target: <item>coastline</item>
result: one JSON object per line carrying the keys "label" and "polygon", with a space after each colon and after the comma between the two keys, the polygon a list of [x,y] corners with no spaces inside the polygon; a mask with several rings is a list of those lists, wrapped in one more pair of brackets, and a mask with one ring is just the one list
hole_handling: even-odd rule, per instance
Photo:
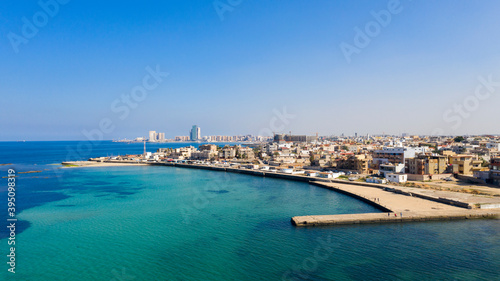
{"label": "coastline", "polygon": [[291,217],[291,223],[295,226],[316,226],[370,223],[407,222],[437,220],[468,219],[500,219],[500,208],[482,209],[473,209],[475,204],[460,201],[444,197],[405,191],[389,185],[331,179],[313,178],[304,175],[288,174],[258,170],[193,164],[149,162],[121,161],[113,160],[111,161],[90,161],[62,162],[68,165],[76,165],[72,167],[98,167],[151,165],[156,166],[166,166],[229,172],[263,177],[267,177],[306,182],[313,185],[339,192],[358,199],[379,209],[385,213],[374,213],[339,215],[322,215]]}
{"label": "coastline", "polygon": [[62,162],[63,167],[61,168],[72,168],[93,167],[103,167],[124,166],[136,166],[147,165],[149,164],[143,163],[133,163],[125,162],[121,163],[117,162],[106,162],[86,161],[73,161],[69,162]]}

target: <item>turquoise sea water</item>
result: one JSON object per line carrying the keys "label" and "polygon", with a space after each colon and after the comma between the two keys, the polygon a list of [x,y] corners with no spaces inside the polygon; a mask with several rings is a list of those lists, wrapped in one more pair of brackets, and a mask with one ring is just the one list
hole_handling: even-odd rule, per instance
{"label": "turquoise sea water", "polygon": [[[500,256],[500,224],[498,220],[484,220],[305,228],[295,228],[290,223],[290,218],[295,215],[379,212],[372,207],[350,197],[304,183],[219,172],[168,167],[121,167],[62,169],[55,165],[48,165],[65,155],[66,146],[77,146],[76,142],[52,143],[0,143],[0,163],[14,163],[0,168],[3,175],[9,167],[18,171],[38,169],[43,172],[34,174],[19,174],[17,180],[18,226],[16,238],[16,274],[7,273],[7,232],[2,228],[0,243],[2,251],[0,280],[499,280]],[[27,146],[30,151],[44,151],[30,157],[8,158],[21,146]],[[127,150],[126,144],[107,143],[102,144],[112,151]],[[2,179],[0,188],[1,202],[6,202],[6,180]],[[0,209],[4,223],[6,203]]]}

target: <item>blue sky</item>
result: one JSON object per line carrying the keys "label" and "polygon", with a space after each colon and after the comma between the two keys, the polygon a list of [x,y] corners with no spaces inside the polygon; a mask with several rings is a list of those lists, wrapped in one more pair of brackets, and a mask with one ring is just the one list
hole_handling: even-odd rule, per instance
{"label": "blue sky", "polygon": [[[0,2],[0,92],[2,103],[0,114],[0,140],[85,140],[84,131],[100,130],[104,139],[145,136],[149,130],[164,131],[167,137],[186,135],[193,124],[200,125],[203,135],[257,134],[268,129],[304,134],[375,134],[379,133],[452,134],[499,133],[500,69],[499,3],[495,1],[370,1],[219,1],[219,7],[231,8],[218,13],[212,1],[68,1],[50,16],[37,1],[7,1]],[[146,67],[170,73],[131,108],[126,116],[112,108],[113,102],[132,92],[148,74]],[[365,34],[377,26],[368,37],[370,43],[356,47],[356,27]],[[480,76],[487,80],[492,81],[480,99],[474,97],[476,88],[481,87]],[[271,125],[278,112],[285,110],[294,117]],[[345,43],[357,48],[348,61],[340,46]],[[391,14],[383,25],[377,22],[373,13]],[[36,27],[38,32],[22,34],[26,21]],[[104,131],[98,126],[104,118],[110,126]],[[23,44],[11,38],[24,38]]]}

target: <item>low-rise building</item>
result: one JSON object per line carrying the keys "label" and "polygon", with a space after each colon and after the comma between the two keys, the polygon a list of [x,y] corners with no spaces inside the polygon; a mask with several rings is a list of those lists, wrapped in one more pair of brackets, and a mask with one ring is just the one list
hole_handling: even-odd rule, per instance
{"label": "low-rise building", "polygon": [[448,162],[447,157],[438,155],[425,155],[421,154],[414,158],[406,159],[406,167],[405,172],[412,174],[417,174],[421,175],[428,174],[441,174],[445,172],[447,168],[447,164]]}
{"label": "low-rise building", "polygon": [[235,149],[231,147],[225,147],[219,151],[219,158],[227,159],[231,159],[235,158],[236,154],[236,149]]}
{"label": "low-rise building", "polygon": [[292,174],[293,172],[293,168],[281,168],[283,169],[279,169],[279,172],[288,174]]}
{"label": "low-rise building", "polygon": [[490,166],[489,164],[490,172],[490,177],[491,183],[496,185],[500,185],[500,158],[492,158],[490,161]]}
{"label": "low-rise building", "polygon": [[360,154],[358,155],[354,155],[343,158],[336,159],[336,168],[338,169],[353,170],[363,174],[368,174],[369,162],[371,159],[370,155]]}
{"label": "low-rise building", "polygon": [[385,179],[371,177],[367,177],[369,178],[366,178],[366,182],[369,183],[376,183],[383,184],[387,183],[387,180]]}
{"label": "low-rise building", "polygon": [[194,159],[204,160],[208,160],[214,158],[217,154],[217,152],[216,151],[204,150],[203,151],[199,151],[193,152],[192,151],[190,159],[196,160]]}
{"label": "low-rise building", "polygon": [[408,179],[406,174],[395,174],[391,173],[393,174],[386,174],[386,179],[390,182],[400,183],[404,183],[407,182],[407,178]]}
{"label": "low-rise building", "polygon": [[331,172],[319,172],[318,175],[318,177],[322,178],[326,178],[329,179],[333,178],[333,173]]}
{"label": "low-rise building", "polygon": [[184,147],[178,148],[171,150],[171,154],[167,157],[174,159],[181,159],[179,160],[186,159],[190,159],[192,153],[197,151],[197,149],[192,146],[187,146],[189,147]]}
{"label": "low-rise building", "polygon": [[176,136],[175,139],[175,141],[182,141],[184,142],[189,141],[189,136]]}
{"label": "low-rise building", "polygon": [[304,173],[308,176],[312,177],[316,177],[318,173],[317,171],[307,171]]}
{"label": "low-rise building", "polygon": [[486,146],[486,148],[498,151],[500,151],[500,143],[487,143]]}
{"label": "low-rise building", "polygon": [[294,163],[296,158],[297,157],[293,154],[284,154],[279,152],[275,155],[274,155],[273,159],[275,162],[284,163]]}
{"label": "low-rise building", "polygon": [[480,171],[482,167],[481,166],[482,162],[481,160],[477,160],[473,155],[457,155],[451,157],[451,162],[453,166],[453,173],[463,175],[471,176],[473,175],[475,171]]}
{"label": "low-rise building", "polygon": [[238,147],[238,152],[241,158],[246,159],[253,160],[255,157],[254,150],[248,147]]}
{"label": "low-rise building", "polygon": [[396,173],[404,173],[405,171],[405,165],[401,163],[399,164],[384,164],[380,165],[379,173],[384,175],[384,178],[387,174]]}
{"label": "low-rise building", "polygon": [[405,163],[405,159],[410,158],[414,158],[418,154],[423,153],[427,151],[427,147],[385,147],[381,150],[375,150],[373,153],[373,158],[376,162],[378,161],[382,162],[386,161],[393,164]]}
{"label": "low-rise building", "polygon": [[198,149],[200,150],[198,151],[206,151],[204,150],[213,151],[217,151],[217,145],[211,144],[203,144],[205,145],[200,145]]}

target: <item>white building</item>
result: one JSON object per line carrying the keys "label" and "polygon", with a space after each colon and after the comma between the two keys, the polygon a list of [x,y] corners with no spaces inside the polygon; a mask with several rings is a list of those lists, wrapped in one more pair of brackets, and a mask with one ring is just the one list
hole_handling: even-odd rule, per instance
{"label": "white building", "polygon": [[306,175],[312,177],[316,177],[317,176],[317,172],[315,171],[308,171],[307,170]]}
{"label": "white building", "polygon": [[333,173],[329,172],[331,173],[327,172],[320,172],[318,175],[318,177],[323,178],[333,178]]}
{"label": "white building", "polygon": [[373,163],[382,163],[387,161],[394,163],[405,163],[405,160],[409,158],[414,158],[416,155],[424,153],[428,151],[428,147],[385,147],[381,150],[374,150]]}
{"label": "white building", "polygon": [[280,169],[279,172],[288,174],[292,174],[293,173],[293,169],[291,168],[282,168],[284,169]]}
{"label": "white building", "polygon": [[162,142],[165,141],[165,133],[158,133],[157,136],[158,141]]}
{"label": "white building", "polygon": [[366,178],[366,182],[369,183],[376,183],[383,184],[387,183],[386,179],[382,179],[369,177],[370,178]]}
{"label": "white building", "polygon": [[157,135],[156,131],[149,131],[149,141],[152,142],[156,141],[157,137]]}
{"label": "white building", "polygon": [[486,146],[487,147],[485,148],[492,149],[500,151],[500,143],[487,143]]}
{"label": "white building", "polygon": [[390,182],[403,183],[407,182],[407,174],[395,174],[391,173],[393,174],[386,174],[386,179]]}
{"label": "white building", "polygon": [[318,177],[323,178],[334,179],[338,178],[341,174],[342,173],[325,172],[320,172],[316,175],[318,175]]}
{"label": "white building", "polygon": [[380,167],[379,172],[385,176],[386,178],[388,174],[400,173],[404,173],[405,171],[405,165],[402,163],[398,164],[384,164],[380,165]]}

